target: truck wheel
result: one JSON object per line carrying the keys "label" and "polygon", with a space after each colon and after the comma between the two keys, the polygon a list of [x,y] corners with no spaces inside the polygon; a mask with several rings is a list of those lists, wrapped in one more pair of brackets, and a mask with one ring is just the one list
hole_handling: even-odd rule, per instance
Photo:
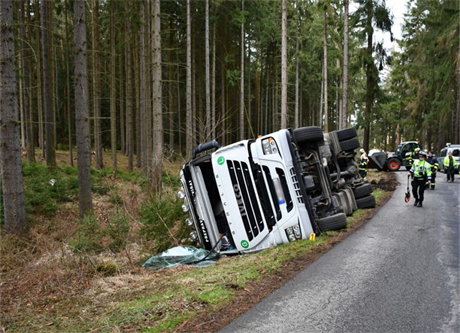
{"label": "truck wheel", "polygon": [[357,136],[357,132],[355,128],[353,127],[344,129],[340,130],[337,130],[336,133],[339,140],[340,141],[342,141],[354,138]]}
{"label": "truck wheel", "polygon": [[356,199],[358,199],[366,196],[372,193],[373,191],[373,189],[371,185],[367,183],[356,187],[354,190],[354,195]]}
{"label": "truck wheel", "polygon": [[342,150],[343,151],[351,151],[355,149],[360,147],[360,143],[358,139],[356,138],[352,138],[354,139],[345,140],[339,143]]}
{"label": "truck wheel", "polygon": [[337,230],[341,229],[345,227],[347,223],[346,216],[344,213],[339,213],[334,215],[333,215],[317,220],[318,227],[319,227],[322,232],[328,231]]}
{"label": "truck wheel", "polygon": [[391,171],[398,171],[400,168],[400,164],[401,164],[399,160],[395,158],[391,158],[388,162],[388,170]]}
{"label": "truck wheel", "polygon": [[304,127],[293,130],[294,136],[298,144],[300,144],[304,142],[315,142],[324,141],[324,137],[322,129],[319,127],[313,126],[309,126],[311,127]]}
{"label": "truck wheel", "polygon": [[375,207],[375,202],[376,204],[375,198],[373,195],[369,195],[358,199],[356,199],[356,201],[358,208],[362,209],[366,208],[370,208]]}

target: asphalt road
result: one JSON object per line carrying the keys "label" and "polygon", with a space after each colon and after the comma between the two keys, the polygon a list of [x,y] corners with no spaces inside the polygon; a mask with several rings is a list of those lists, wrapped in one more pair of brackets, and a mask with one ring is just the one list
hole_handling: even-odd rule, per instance
{"label": "asphalt road", "polygon": [[339,244],[289,282],[220,331],[221,333],[250,332],[370,332],[426,333],[443,332],[460,332],[460,236],[459,232],[460,216],[460,177],[456,174],[456,183],[447,183],[445,174],[438,174],[436,190],[426,190],[423,208],[413,207],[413,199],[407,205],[404,201],[406,188],[407,172],[402,170],[396,173],[400,183],[389,202],[362,228]]}

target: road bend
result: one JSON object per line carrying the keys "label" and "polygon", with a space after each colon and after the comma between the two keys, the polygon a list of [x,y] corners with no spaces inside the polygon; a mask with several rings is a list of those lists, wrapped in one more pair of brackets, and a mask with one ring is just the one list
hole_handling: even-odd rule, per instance
{"label": "road bend", "polygon": [[343,241],[291,280],[220,331],[221,333],[250,332],[368,332],[427,333],[442,332],[449,333],[460,332],[460,290],[459,267],[460,237],[459,233],[460,213],[460,177],[453,183],[447,183],[445,174],[438,174],[436,189],[425,191],[424,208],[413,207],[413,197],[410,203],[405,203],[407,172],[400,171],[396,173],[400,183],[392,197],[365,226]]}

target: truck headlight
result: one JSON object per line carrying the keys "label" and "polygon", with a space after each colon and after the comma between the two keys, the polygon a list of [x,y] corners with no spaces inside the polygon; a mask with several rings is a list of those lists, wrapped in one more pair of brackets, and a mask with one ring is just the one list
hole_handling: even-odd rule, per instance
{"label": "truck headlight", "polygon": [[185,202],[181,207],[183,212],[187,212],[189,210],[189,206],[187,202]]}
{"label": "truck headlight", "polygon": [[184,199],[185,197],[185,192],[181,189],[177,191],[177,197],[180,199]]}
{"label": "truck headlight", "polygon": [[264,154],[265,155],[273,154],[277,154],[278,152],[277,146],[275,140],[271,137],[270,137],[263,140],[262,141],[262,146]]}
{"label": "truck headlight", "polygon": [[286,235],[289,241],[294,241],[298,239],[301,239],[301,232],[300,227],[299,225],[295,225],[285,229]]}
{"label": "truck headlight", "polygon": [[193,226],[193,222],[190,218],[186,218],[185,220],[185,224],[190,227]]}
{"label": "truck headlight", "polygon": [[197,232],[196,231],[192,231],[189,235],[189,237],[193,240],[197,240],[198,236]]}

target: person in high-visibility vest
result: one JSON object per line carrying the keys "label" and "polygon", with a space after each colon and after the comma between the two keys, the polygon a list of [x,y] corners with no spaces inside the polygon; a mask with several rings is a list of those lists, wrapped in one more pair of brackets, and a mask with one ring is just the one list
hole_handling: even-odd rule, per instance
{"label": "person in high-visibility vest", "polygon": [[[430,165],[431,163],[431,190],[434,190],[435,188],[436,183],[435,182],[436,177],[436,173],[439,168],[439,163],[437,159],[433,154],[433,152],[431,149],[428,153],[428,156],[426,160]],[[430,185],[427,181],[426,187],[427,189],[430,188]]]}
{"label": "person in high-visibility vest", "polygon": [[431,183],[431,166],[426,160],[427,155],[422,150],[419,154],[419,158],[414,161],[410,170],[409,173],[413,178],[412,183],[412,191],[415,201],[413,205],[419,207],[423,207],[424,194],[426,183]]}
{"label": "person in high-visibility vest", "polygon": [[363,179],[366,179],[367,173],[367,167],[369,159],[368,158],[367,154],[364,149],[360,149],[361,156],[360,157],[358,165],[359,167],[359,173]]}
{"label": "person in high-visibility vest", "polygon": [[452,156],[452,152],[450,151],[447,156],[443,159],[443,163],[444,169],[447,175],[447,182],[451,181],[452,182],[456,181],[454,180],[455,168],[458,167],[458,163],[454,157]]}

